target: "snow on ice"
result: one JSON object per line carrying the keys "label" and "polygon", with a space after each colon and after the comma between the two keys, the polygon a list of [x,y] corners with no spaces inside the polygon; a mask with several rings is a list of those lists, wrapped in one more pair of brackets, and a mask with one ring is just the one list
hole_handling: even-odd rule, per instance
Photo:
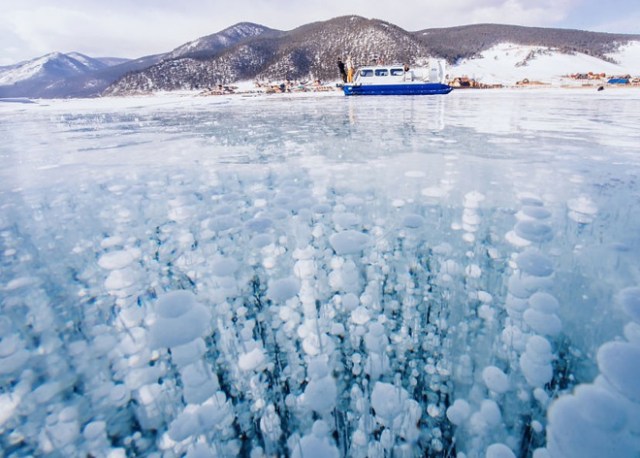
{"label": "snow on ice", "polygon": [[0,173],[0,446],[5,456],[209,456],[382,457],[388,456],[513,457],[632,457],[640,454],[640,297],[639,258],[640,96],[630,91],[577,90],[457,91],[445,97],[358,98],[293,96],[200,98],[185,94],[84,101],[72,100],[0,105],[3,167]]}

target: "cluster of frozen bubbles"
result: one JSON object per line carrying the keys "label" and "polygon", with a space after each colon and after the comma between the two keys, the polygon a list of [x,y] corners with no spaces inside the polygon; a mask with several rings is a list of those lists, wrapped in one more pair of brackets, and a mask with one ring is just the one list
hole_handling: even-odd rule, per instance
{"label": "cluster of frozen bubbles", "polygon": [[482,192],[471,189],[458,196],[449,189],[424,188],[417,198],[392,200],[372,189],[320,186],[306,174],[272,168],[269,172],[160,175],[87,185],[82,193],[70,187],[51,195],[34,191],[26,200],[33,213],[27,215],[6,204],[0,232],[3,262],[0,331],[0,444],[5,456],[210,456],[381,457],[441,456],[503,458],[516,457],[632,457],[640,454],[640,288],[632,285],[619,291],[614,301],[629,319],[620,338],[602,344],[596,352],[596,377],[587,381],[574,370],[585,355],[566,338],[559,299],[556,262],[567,248],[553,241],[558,226],[586,227],[599,217],[594,203],[586,195],[550,208],[533,192],[518,192],[509,211],[493,209]]}

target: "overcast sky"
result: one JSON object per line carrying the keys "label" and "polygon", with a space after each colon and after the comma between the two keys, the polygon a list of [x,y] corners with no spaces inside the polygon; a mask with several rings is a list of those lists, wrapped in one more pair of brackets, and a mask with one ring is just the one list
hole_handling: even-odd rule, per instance
{"label": "overcast sky", "polygon": [[573,28],[596,31],[640,34],[640,0],[363,0],[59,0],[2,0],[0,7],[0,65],[8,65],[56,51],[65,52],[78,51],[94,57],[136,57],[169,51],[185,42],[214,33],[239,22],[250,21],[281,30],[290,30],[304,24],[350,14],[386,20],[410,31],[433,27],[444,27],[486,22],[548,27]]}

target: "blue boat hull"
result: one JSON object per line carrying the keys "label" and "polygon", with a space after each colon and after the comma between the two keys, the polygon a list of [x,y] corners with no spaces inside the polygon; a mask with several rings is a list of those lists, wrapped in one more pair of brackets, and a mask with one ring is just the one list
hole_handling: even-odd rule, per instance
{"label": "blue boat hull", "polygon": [[351,95],[427,95],[448,94],[453,88],[445,84],[437,83],[427,83],[421,84],[411,83],[401,84],[360,85],[345,84],[343,87],[344,94],[348,96]]}

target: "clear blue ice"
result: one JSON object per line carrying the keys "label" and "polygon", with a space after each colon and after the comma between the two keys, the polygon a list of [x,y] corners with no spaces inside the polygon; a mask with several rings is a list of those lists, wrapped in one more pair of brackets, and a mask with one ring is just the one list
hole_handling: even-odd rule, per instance
{"label": "clear blue ice", "polygon": [[0,447],[4,456],[121,456],[474,457],[639,456],[640,440],[640,94],[627,90],[553,90],[461,90],[442,97],[344,97],[339,96],[207,97],[170,96],[0,104]]}

